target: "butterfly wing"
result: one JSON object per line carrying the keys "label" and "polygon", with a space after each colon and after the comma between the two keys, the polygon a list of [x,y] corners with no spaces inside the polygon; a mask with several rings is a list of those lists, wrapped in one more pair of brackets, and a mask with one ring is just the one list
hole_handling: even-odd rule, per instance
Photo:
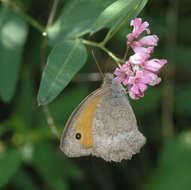
{"label": "butterfly wing", "polygon": [[118,162],[124,159],[130,159],[132,155],[138,153],[141,147],[145,144],[146,140],[144,136],[139,132],[137,125],[136,119],[127,97],[124,89],[117,81],[113,80],[113,76],[110,75],[105,77],[104,83],[101,88],[96,90],[84,99],[71,115],[66,125],[61,137],[60,146],[61,150],[69,157],[75,157],[88,155],[92,154],[96,156],[101,157],[107,161],[114,161]]}
{"label": "butterfly wing", "polygon": [[60,147],[63,152],[68,156],[71,157],[75,157],[89,155],[92,151],[93,144],[92,131],[92,125],[97,103],[98,103],[101,98],[103,90],[100,88],[93,92],[82,101],[79,105],[73,112],[67,122],[61,137],[60,143]]}
{"label": "butterfly wing", "polygon": [[94,145],[93,149],[92,154],[96,156],[101,157],[107,161],[114,161],[119,162],[123,159],[131,159],[132,155],[133,155],[139,152],[141,147],[145,144],[146,140],[144,136],[139,132],[137,125],[136,119],[133,111],[130,105],[124,89],[117,81],[112,80],[106,84],[103,88],[104,94],[98,104],[96,111],[94,115],[93,127],[92,129]]}

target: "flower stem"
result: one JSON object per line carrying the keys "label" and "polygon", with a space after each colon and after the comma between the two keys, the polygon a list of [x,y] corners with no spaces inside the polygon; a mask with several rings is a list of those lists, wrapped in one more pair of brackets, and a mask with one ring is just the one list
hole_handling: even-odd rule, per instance
{"label": "flower stem", "polygon": [[90,46],[96,47],[101,49],[106,53],[116,62],[119,67],[121,67],[121,64],[119,63],[123,63],[124,65],[125,61],[117,57],[110,51],[101,43],[98,43],[90,41],[84,39],[80,39],[82,40],[82,44],[83,43]]}

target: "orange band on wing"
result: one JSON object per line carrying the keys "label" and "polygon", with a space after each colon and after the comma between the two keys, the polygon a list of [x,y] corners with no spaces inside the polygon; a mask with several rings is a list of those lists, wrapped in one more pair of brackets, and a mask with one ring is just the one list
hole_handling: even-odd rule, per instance
{"label": "orange band on wing", "polygon": [[100,99],[100,96],[97,96],[91,100],[86,106],[83,110],[79,116],[77,120],[77,132],[75,133],[81,133],[81,139],[79,141],[82,147],[86,148],[90,148],[93,147],[92,129],[92,125],[94,117],[94,115],[96,107],[97,104]]}

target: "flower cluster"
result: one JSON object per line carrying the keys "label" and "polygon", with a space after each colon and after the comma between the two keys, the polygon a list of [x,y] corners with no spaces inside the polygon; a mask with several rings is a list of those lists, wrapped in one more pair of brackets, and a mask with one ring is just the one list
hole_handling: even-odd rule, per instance
{"label": "flower cluster", "polygon": [[[157,75],[159,71],[167,62],[167,60],[163,59],[150,59],[150,54],[154,51],[154,47],[158,45],[157,44],[159,39],[156,35],[149,35],[150,31],[148,27],[150,23],[146,22],[142,23],[142,19],[141,18],[137,18],[133,20],[132,20],[130,24],[133,28],[133,29],[132,33],[131,33],[126,36],[127,40],[127,44],[128,48],[133,48],[131,49],[135,52],[134,53],[133,55],[129,57],[129,59],[125,64],[120,67],[122,68],[116,68],[115,72],[113,73],[117,76],[114,78],[125,86],[127,86],[129,94],[132,99],[139,99],[139,98],[144,96],[144,92],[148,87],[148,85],[153,86],[159,83],[160,83],[161,79]],[[144,31],[148,34],[140,39],[139,38],[139,37]]]}

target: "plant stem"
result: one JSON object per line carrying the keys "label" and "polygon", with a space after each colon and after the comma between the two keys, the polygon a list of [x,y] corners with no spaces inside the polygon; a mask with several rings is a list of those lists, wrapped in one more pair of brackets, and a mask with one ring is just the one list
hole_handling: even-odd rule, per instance
{"label": "plant stem", "polygon": [[127,44],[125,52],[123,59],[125,61],[127,59],[129,48]]}
{"label": "plant stem", "polygon": [[46,30],[52,25],[56,12],[58,6],[59,0],[55,0],[53,3],[53,5],[48,19],[46,27]]}
{"label": "plant stem", "polygon": [[1,2],[10,7],[19,15],[28,23],[40,32],[43,33],[45,31],[45,27],[44,26],[40,24],[35,20],[24,12],[16,5],[11,2],[13,1],[5,0],[1,0]]}
{"label": "plant stem", "polygon": [[121,67],[120,63],[123,63],[124,65],[125,61],[117,57],[110,51],[106,48],[104,46],[102,43],[98,43],[90,41],[84,39],[80,39],[82,40],[82,44],[83,43],[90,46],[96,47],[101,49],[105,52],[116,62],[119,67]]}
{"label": "plant stem", "polygon": [[43,110],[48,124],[52,133],[57,137],[60,138],[61,135],[57,129],[53,118],[50,111],[48,106],[46,104],[44,107],[43,105]]}

